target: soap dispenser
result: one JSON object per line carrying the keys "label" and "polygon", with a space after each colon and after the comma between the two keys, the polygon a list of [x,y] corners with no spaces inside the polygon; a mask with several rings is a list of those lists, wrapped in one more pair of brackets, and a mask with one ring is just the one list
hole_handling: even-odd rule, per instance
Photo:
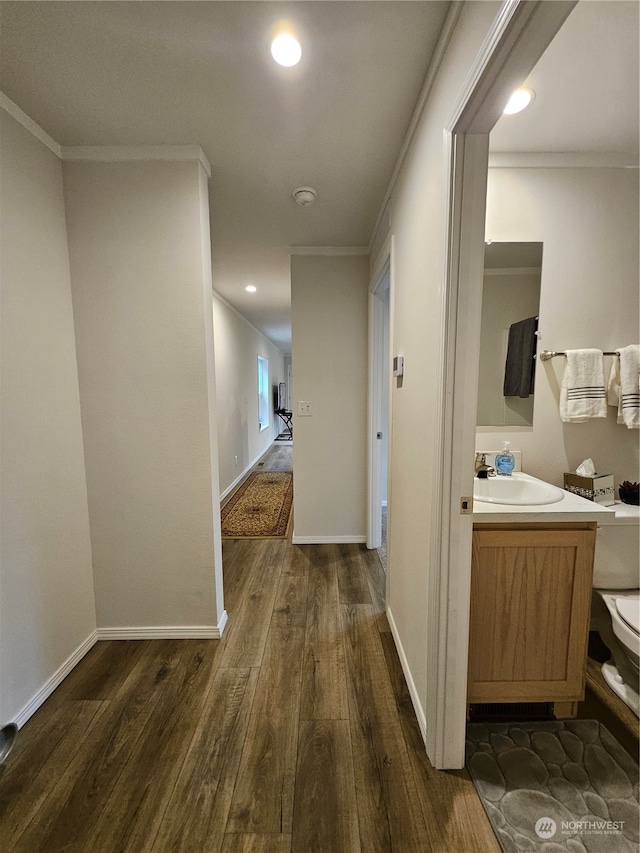
{"label": "soap dispenser", "polygon": [[499,475],[510,476],[515,466],[515,458],[509,450],[510,442],[504,440],[502,452],[497,455],[495,459],[495,463],[496,473]]}

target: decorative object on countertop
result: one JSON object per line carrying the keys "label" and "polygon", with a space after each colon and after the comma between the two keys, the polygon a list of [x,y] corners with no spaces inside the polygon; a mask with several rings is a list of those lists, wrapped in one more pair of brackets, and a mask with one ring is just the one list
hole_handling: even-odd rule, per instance
{"label": "decorative object on countertop", "polygon": [[538,317],[531,317],[510,325],[509,332],[503,389],[503,396],[516,396],[522,398],[528,398],[534,392],[535,368],[536,334],[538,323]]}
{"label": "decorative object on countertop", "polygon": [[623,503],[636,506],[640,505],[640,484],[636,482],[631,483],[630,481],[625,480],[619,487],[619,491],[620,499]]}
{"label": "decorative object on countertop", "polygon": [[564,473],[564,489],[579,496],[604,506],[610,506],[615,504],[614,475],[597,474],[592,458],[583,461],[575,473],[571,472]]}
{"label": "decorative object on countertop", "polygon": [[607,388],[607,405],[617,407],[617,423],[626,425],[628,429],[640,429],[640,345],[629,345],[618,349],[619,358],[615,359],[612,365]]}
{"label": "decorative object on countertop", "polygon": [[607,418],[607,402],[604,381],[604,372],[603,351],[596,349],[566,350],[567,364],[563,375],[560,398],[560,414],[562,422],[581,423],[593,418]]}

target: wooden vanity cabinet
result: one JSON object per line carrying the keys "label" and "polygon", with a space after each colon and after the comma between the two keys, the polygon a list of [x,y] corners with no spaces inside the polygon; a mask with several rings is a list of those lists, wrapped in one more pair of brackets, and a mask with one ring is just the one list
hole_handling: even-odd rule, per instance
{"label": "wooden vanity cabinet", "polygon": [[468,699],[469,703],[555,702],[557,716],[571,716],[572,704],[584,698],[584,692],[596,527],[595,521],[544,525],[474,524],[471,587]]}

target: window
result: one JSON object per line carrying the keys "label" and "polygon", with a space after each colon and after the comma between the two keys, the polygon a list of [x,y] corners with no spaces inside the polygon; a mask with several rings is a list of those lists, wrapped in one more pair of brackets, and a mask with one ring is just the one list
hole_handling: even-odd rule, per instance
{"label": "window", "polygon": [[269,386],[268,365],[268,360],[258,355],[258,402],[259,428],[261,432],[269,426],[269,399],[268,390]]}

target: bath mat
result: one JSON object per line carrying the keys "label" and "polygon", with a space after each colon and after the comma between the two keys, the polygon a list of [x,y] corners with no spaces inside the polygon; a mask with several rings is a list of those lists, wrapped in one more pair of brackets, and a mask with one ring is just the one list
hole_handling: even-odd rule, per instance
{"label": "bath mat", "polygon": [[593,720],[568,720],[531,723],[472,723],[467,725],[466,764],[502,849],[507,853],[637,853],[639,837],[638,766],[603,725]]}
{"label": "bath mat", "polygon": [[263,471],[251,473],[232,495],[221,509],[222,536],[229,538],[261,538],[266,537],[285,538],[287,534],[293,498],[293,478],[291,472]]}

